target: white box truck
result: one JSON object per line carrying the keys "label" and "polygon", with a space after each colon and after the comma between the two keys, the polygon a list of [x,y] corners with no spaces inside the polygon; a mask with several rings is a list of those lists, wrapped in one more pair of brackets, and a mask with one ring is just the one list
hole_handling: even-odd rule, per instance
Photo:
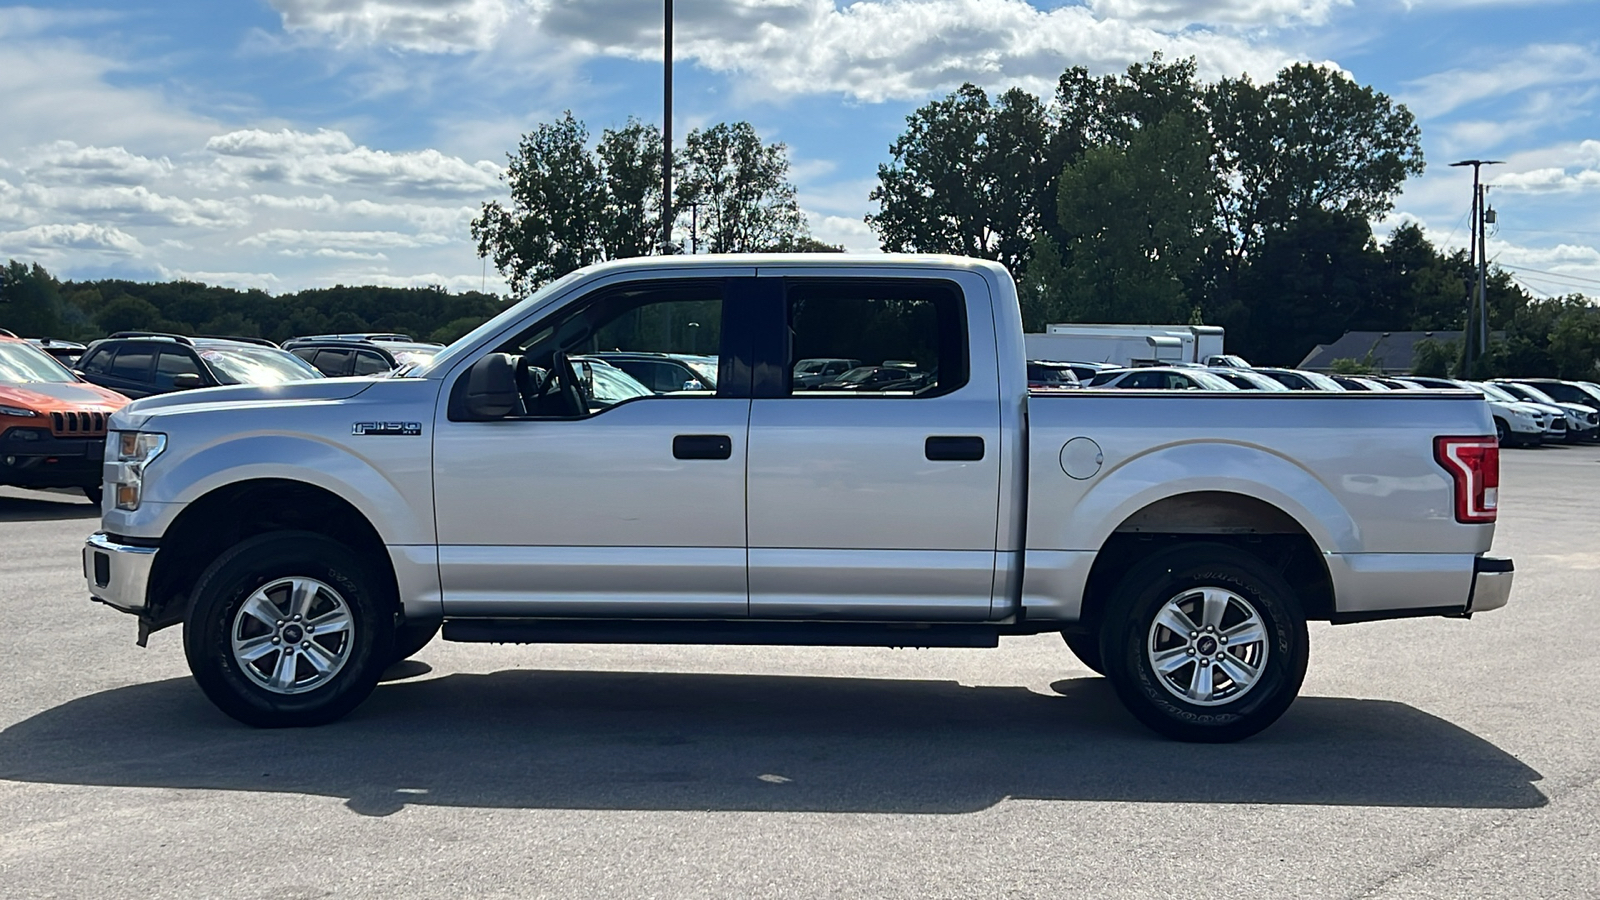
{"label": "white box truck", "polygon": [[1190,363],[1211,363],[1213,357],[1223,356],[1224,328],[1217,326],[1189,325],[1050,324],[1044,333],[1024,334],[1026,355],[1029,360],[1067,361],[1109,363],[1120,366]]}

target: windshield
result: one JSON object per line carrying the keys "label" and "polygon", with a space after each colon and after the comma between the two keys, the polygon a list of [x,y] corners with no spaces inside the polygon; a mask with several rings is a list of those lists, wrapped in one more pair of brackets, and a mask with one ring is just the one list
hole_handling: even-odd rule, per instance
{"label": "windshield", "polygon": [[1521,398],[1514,396],[1509,392],[1495,385],[1484,383],[1476,383],[1472,385],[1490,397],[1503,402],[1521,402]]}
{"label": "windshield", "polygon": [[1302,375],[1316,390],[1337,391],[1345,391],[1343,387],[1327,376],[1316,372],[1297,370],[1297,374]]}
{"label": "windshield", "polygon": [[1213,373],[1192,370],[1181,373],[1192,378],[1204,389],[1210,390],[1233,391],[1239,388]]}
{"label": "windshield", "polygon": [[199,349],[199,354],[217,375],[219,380],[226,384],[242,384],[271,385],[323,377],[322,373],[291,353],[269,348],[253,347],[205,347]]}
{"label": "windshield", "polygon": [[[1529,385],[1518,384],[1514,386],[1521,391],[1524,396],[1530,397],[1539,402],[1550,404],[1556,404],[1555,400],[1543,391]],[[1504,393],[1514,393],[1511,389],[1499,385],[1495,386]]]}
{"label": "windshield", "polygon": [[0,383],[20,384],[27,383],[71,383],[78,380],[74,375],[46,353],[27,343],[6,341],[0,343]]}
{"label": "windshield", "polygon": [[591,398],[600,406],[609,406],[631,398],[643,396],[654,396],[652,392],[641,383],[624,372],[608,365],[591,362],[588,366],[590,376],[589,383]]}
{"label": "windshield", "polygon": [[860,367],[847,372],[838,379],[839,382],[846,383],[859,383],[867,381],[877,369],[873,367]]}
{"label": "windshield", "polygon": [[396,369],[407,366],[419,366],[430,361],[441,351],[446,348],[440,347],[418,347],[420,348],[391,349],[391,354],[396,361]]}

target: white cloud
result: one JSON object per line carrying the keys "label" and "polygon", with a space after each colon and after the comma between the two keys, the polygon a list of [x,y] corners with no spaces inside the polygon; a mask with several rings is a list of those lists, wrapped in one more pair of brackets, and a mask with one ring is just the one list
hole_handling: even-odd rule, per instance
{"label": "white cloud", "polygon": [[0,233],[0,255],[25,251],[57,251],[66,250],[89,251],[121,255],[136,255],[144,249],[136,238],[117,228],[103,225],[86,223],[36,225],[20,231]]}
{"label": "white cloud", "polygon": [[336,231],[280,228],[266,230],[247,237],[239,242],[243,246],[313,250],[324,248],[370,252],[379,248],[395,248],[402,249],[426,247],[449,243],[451,238],[429,234],[407,234],[390,231]]}
{"label": "white cloud", "polygon": [[286,130],[275,132],[244,130],[215,136],[206,141],[206,149],[215,154],[218,166],[235,179],[303,185],[347,185],[393,189],[413,193],[485,196],[499,193],[501,167],[487,160],[473,163],[430,149],[393,153],[357,145],[343,132],[321,130],[313,134]]}
{"label": "white cloud", "polygon": [[1537,44],[1522,48],[1513,56],[1491,66],[1454,69],[1433,74],[1411,82],[1403,99],[1423,117],[1444,115],[1465,105],[1542,86],[1578,84],[1600,80],[1600,56],[1591,48],[1570,44]]}
{"label": "white cloud", "polygon": [[23,191],[24,195],[40,209],[79,217],[114,218],[124,223],[209,228],[242,226],[249,221],[249,214],[236,203],[204,198],[185,199],[158,194],[140,185],[78,189],[52,189],[30,186]]}
{"label": "white cloud", "polygon": [[[838,93],[868,102],[919,97],[969,80],[986,85],[1020,85],[1047,94],[1066,65],[1082,64],[1099,71],[1117,70],[1160,50],[1174,57],[1195,55],[1205,76],[1246,73],[1267,77],[1298,57],[1249,39],[1204,28],[1178,28],[1170,31],[1122,18],[1103,18],[1079,4],[1043,11],[1022,0],[858,0],[840,7],[832,0],[709,0],[676,7],[675,56],[714,71],[738,74],[741,91],[782,95]],[[534,30],[554,52],[648,60],[661,58],[660,8],[624,0],[271,0],[289,27],[342,42],[360,42],[437,52],[480,49]],[[1228,22],[1262,24],[1261,17],[1316,20],[1344,0],[1254,0],[1241,6],[1221,0],[1100,0],[1143,9],[1158,18],[1213,9]],[[416,35],[423,19],[454,23],[426,40]]]}
{"label": "white cloud", "polygon": [[341,201],[328,194],[318,196],[294,195],[255,194],[250,197],[251,202],[268,209],[317,213],[321,215],[346,215],[365,219],[404,222],[424,231],[466,235],[472,219],[481,211],[479,206],[445,206],[411,203],[388,203],[362,199]]}
{"label": "white cloud", "polygon": [[525,5],[514,0],[270,0],[281,15],[286,30],[332,36],[340,43],[384,43],[411,50],[454,53],[481,50],[489,46],[517,8]]}
{"label": "white cloud", "polygon": [[1225,25],[1250,27],[1283,26],[1295,23],[1322,24],[1334,8],[1353,6],[1353,0],[1090,0],[1089,7],[1098,17],[1124,19],[1143,23],[1179,26],[1194,24]]}
{"label": "white cloud", "polygon": [[32,153],[23,168],[33,179],[63,182],[91,183],[141,184],[170,174],[174,168],[167,158],[153,159],[132,153],[120,146],[108,147],[89,146],[81,147],[68,139],[42,146]]}

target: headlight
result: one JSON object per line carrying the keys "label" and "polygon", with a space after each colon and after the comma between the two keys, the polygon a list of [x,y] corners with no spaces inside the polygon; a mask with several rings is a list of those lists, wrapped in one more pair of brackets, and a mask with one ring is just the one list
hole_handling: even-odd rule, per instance
{"label": "headlight", "polygon": [[29,418],[38,416],[37,412],[33,410],[24,408],[9,406],[0,406],[0,415],[25,418]]}
{"label": "headlight", "polygon": [[129,511],[137,510],[141,504],[143,475],[147,466],[164,450],[166,443],[166,434],[124,431],[115,433],[115,446],[119,471],[115,483],[111,486],[116,508]]}

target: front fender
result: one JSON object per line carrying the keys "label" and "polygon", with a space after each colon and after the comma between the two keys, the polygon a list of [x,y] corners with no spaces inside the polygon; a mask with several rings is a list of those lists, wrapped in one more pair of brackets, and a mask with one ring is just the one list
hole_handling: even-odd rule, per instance
{"label": "front fender", "polygon": [[[121,513],[130,520],[126,533],[140,534],[151,529],[139,519],[164,519],[169,523],[183,507],[217,489],[233,483],[261,479],[280,479],[305,483],[325,489],[348,501],[370,522],[386,545],[435,543],[431,498],[431,452],[425,436],[372,438],[362,445],[359,452],[321,436],[262,432],[233,434],[174,458],[158,458],[147,474],[145,501],[138,514]],[[107,513],[106,527],[114,532],[117,513]]]}

